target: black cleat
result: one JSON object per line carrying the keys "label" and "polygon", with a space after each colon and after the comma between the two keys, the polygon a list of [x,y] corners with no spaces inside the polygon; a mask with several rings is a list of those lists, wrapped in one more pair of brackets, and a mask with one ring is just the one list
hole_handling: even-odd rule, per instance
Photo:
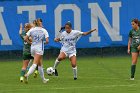
{"label": "black cleat", "polygon": [[74,78],[74,80],[77,80],[77,78]]}
{"label": "black cleat", "polygon": [[55,71],[54,75],[57,76],[58,76],[58,73],[56,68]]}

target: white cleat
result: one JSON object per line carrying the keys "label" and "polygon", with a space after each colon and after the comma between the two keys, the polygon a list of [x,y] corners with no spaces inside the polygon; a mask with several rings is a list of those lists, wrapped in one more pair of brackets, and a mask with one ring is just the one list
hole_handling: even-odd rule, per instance
{"label": "white cleat", "polygon": [[20,78],[20,82],[23,82],[24,81],[24,77],[22,75]]}
{"label": "white cleat", "polygon": [[134,80],[134,78],[130,78],[130,80]]}
{"label": "white cleat", "polygon": [[47,83],[49,80],[50,79],[45,79],[44,78],[43,83]]}

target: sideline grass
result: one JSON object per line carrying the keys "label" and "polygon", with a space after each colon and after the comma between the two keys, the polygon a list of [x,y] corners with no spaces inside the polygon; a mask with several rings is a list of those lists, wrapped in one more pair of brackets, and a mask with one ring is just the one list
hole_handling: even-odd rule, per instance
{"label": "sideline grass", "polygon": [[[78,80],[74,81],[73,79],[73,75],[69,60],[66,60],[61,63],[58,68],[59,73],[58,77],[51,76],[47,76],[45,72],[46,77],[50,79],[49,83],[44,85],[41,81],[40,77],[38,75],[38,78],[34,79],[31,75],[29,79],[29,84],[20,83],[19,80],[19,75],[22,63],[23,62],[18,61],[8,62],[0,62],[0,93],[50,93],[139,93],[140,91],[139,87],[140,85],[140,68],[139,64],[137,65],[136,76],[135,81],[130,81],[129,79],[131,60],[131,58],[127,57],[103,57],[105,58],[97,57],[78,57]],[[54,61],[54,59],[50,59],[48,60],[44,60],[44,68],[49,67],[53,65]]]}

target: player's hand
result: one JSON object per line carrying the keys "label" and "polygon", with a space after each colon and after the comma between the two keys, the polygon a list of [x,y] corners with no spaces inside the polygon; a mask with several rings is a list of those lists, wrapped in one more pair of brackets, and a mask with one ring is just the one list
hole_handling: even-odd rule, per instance
{"label": "player's hand", "polygon": [[91,30],[93,32],[98,30],[96,28]]}
{"label": "player's hand", "polygon": [[127,53],[130,54],[130,50],[128,48]]}
{"label": "player's hand", "polygon": [[61,40],[58,38],[54,38],[55,43],[56,42],[59,42]]}
{"label": "player's hand", "polygon": [[136,48],[139,50],[140,50],[140,45]]}

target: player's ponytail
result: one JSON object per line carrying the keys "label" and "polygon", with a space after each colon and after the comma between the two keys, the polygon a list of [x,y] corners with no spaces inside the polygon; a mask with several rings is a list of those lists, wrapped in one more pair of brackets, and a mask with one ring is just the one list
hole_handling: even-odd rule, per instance
{"label": "player's ponytail", "polygon": [[34,19],[33,23],[36,27],[37,25],[37,21],[35,20]]}
{"label": "player's ponytail", "polygon": [[43,19],[40,18],[36,19],[36,26],[41,26],[40,21],[42,24],[42,20]]}

